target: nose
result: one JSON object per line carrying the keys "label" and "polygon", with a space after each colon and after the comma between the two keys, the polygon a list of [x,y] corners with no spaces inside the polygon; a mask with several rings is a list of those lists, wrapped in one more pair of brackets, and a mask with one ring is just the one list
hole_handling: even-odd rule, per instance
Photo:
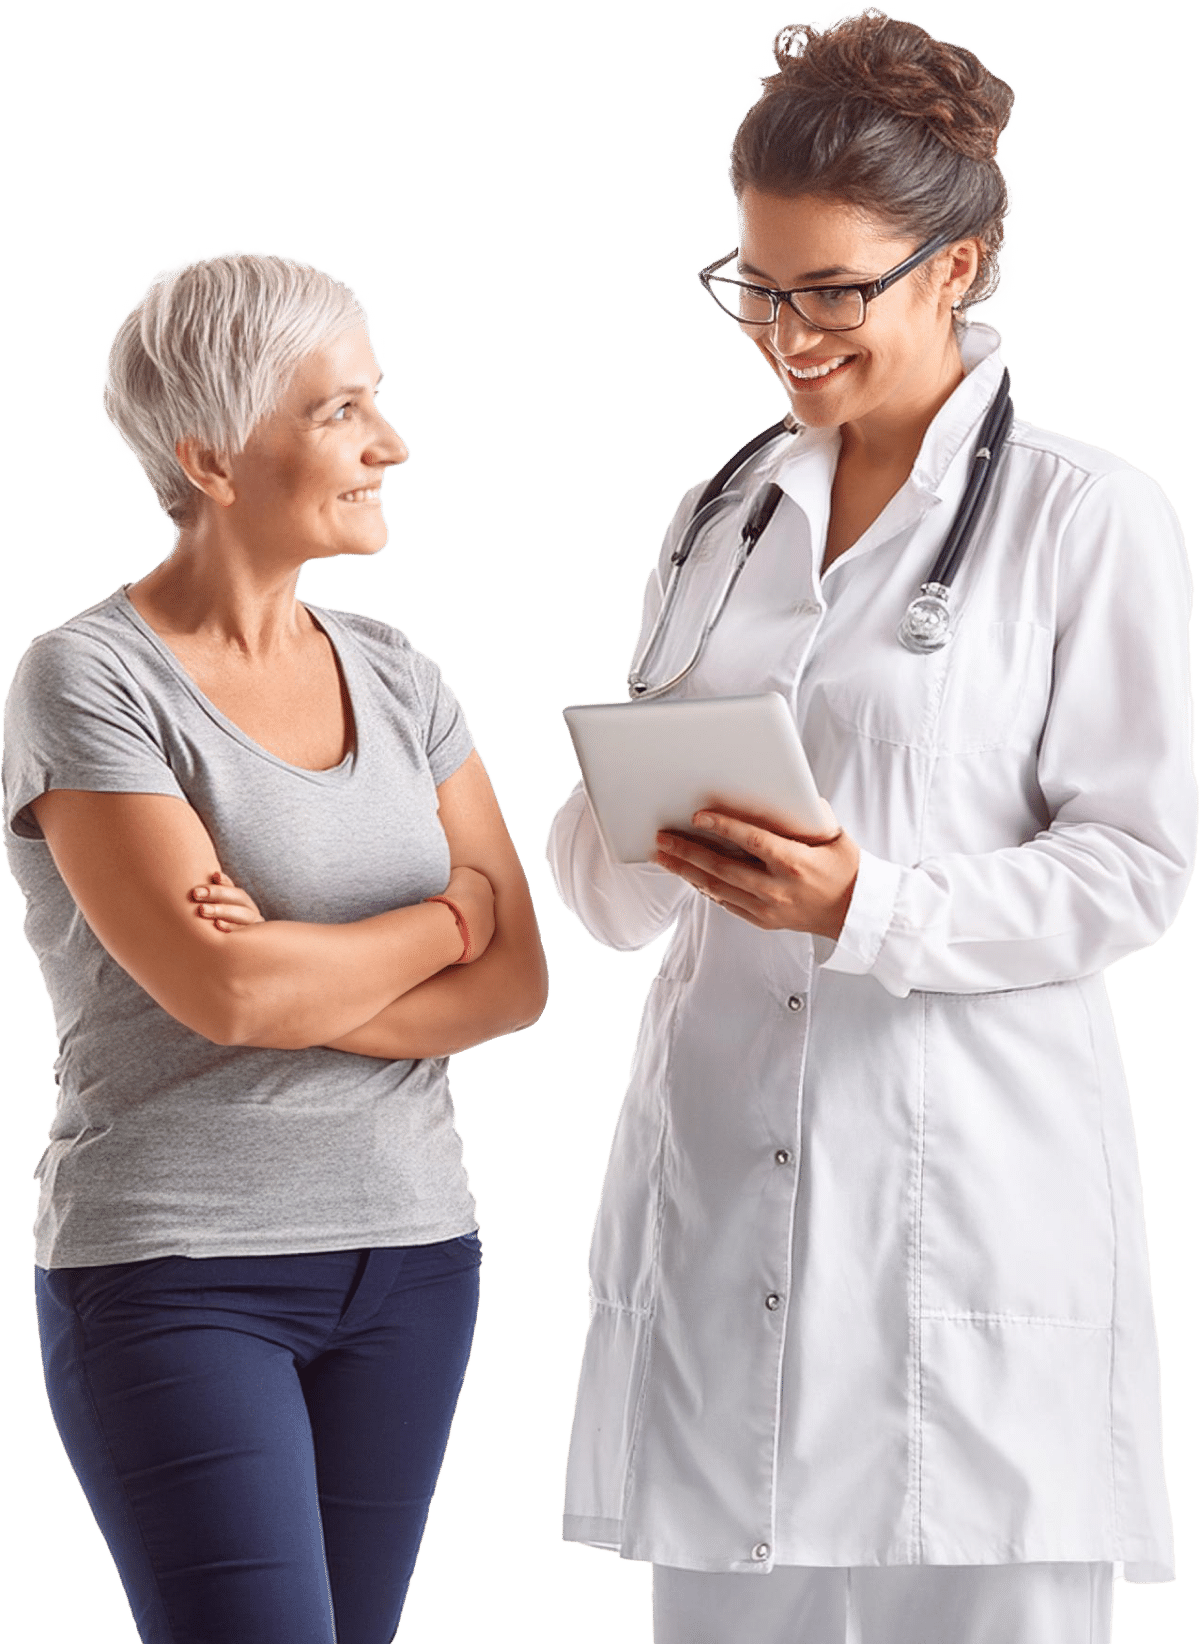
{"label": "nose", "polygon": [[782,355],[794,354],[811,345],[812,341],[825,335],[820,329],[804,319],[789,302],[781,302],[778,306],[777,314],[769,330],[775,344],[776,352]]}
{"label": "nose", "polygon": [[376,410],[374,414],[375,426],[370,439],[368,451],[364,453],[363,461],[378,466],[396,465],[407,461],[409,454],[408,449],[403,440],[387,421]]}

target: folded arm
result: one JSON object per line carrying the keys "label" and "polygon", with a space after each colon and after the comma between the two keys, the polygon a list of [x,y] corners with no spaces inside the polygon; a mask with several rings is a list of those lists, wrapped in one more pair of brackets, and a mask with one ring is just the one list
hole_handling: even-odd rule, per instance
{"label": "folded arm", "polygon": [[541,1014],[547,995],[546,965],[528,886],[484,767],[475,752],[438,788],[439,814],[449,844],[453,867],[469,866],[486,875],[494,891],[495,932],[486,951],[471,964],[441,971],[393,1000],[368,1022],[329,1042],[331,1048],[374,1057],[397,1059],[447,1055],[531,1024]]}
{"label": "folded arm", "polygon": [[173,1017],[215,1043],[300,1048],[326,1043],[372,1020],[394,1000],[458,960],[463,944],[453,912],[442,903],[422,903],[342,925],[270,920],[225,933],[201,916],[188,892],[220,871],[215,848],[199,814],[182,799],[171,795],[54,789],[40,795],[31,806],[63,879],[94,935],[114,960]]}

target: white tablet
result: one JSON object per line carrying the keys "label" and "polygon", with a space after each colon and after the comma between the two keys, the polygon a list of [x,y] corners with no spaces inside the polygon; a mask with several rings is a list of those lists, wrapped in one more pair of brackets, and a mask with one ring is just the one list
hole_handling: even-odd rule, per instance
{"label": "white tablet", "polygon": [[830,831],[791,711],[783,697],[775,692],[753,696],[572,706],[563,710],[597,824],[611,858],[624,863],[653,860],[656,832],[665,828],[716,843],[693,827],[691,817],[700,808],[724,808],[751,815],[789,835],[818,837]]}

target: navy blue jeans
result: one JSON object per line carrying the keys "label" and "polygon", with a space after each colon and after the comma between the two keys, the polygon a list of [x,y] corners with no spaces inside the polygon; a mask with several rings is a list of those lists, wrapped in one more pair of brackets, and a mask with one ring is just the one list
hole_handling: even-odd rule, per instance
{"label": "navy blue jeans", "polygon": [[37,1270],[37,1300],[47,1387],[58,1430],[118,1567],[142,1641],[162,1644],[388,1644],[395,1633],[468,1359],[477,1309],[480,1247],[475,1233],[433,1245],[261,1257],[163,1258],[97,1267]]}

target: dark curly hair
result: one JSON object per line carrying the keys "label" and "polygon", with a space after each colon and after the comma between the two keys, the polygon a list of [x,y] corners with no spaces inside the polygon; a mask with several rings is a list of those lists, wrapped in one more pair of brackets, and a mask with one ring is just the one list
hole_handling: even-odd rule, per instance
{"label": "dark curly hair", "polygon": [[778,72],[763,80],[763,94],[742,121],[732,147],[731,180],[739,198],[746,187],[781,196],[812,195],[844,201],[865,211],[895,231],[923,243],[936,235],[979,238],[983,252],[977,277],[962,299],[963,308],[991,294],[998,280],[997,259],[1008,202],[1004,179],[993,156],[1013,103],[1013,91],[966,49],[937,41],[917,25],[888,18],[873,8],[822,32],[808,25],[792,25],[778,32],[774,48]]}

